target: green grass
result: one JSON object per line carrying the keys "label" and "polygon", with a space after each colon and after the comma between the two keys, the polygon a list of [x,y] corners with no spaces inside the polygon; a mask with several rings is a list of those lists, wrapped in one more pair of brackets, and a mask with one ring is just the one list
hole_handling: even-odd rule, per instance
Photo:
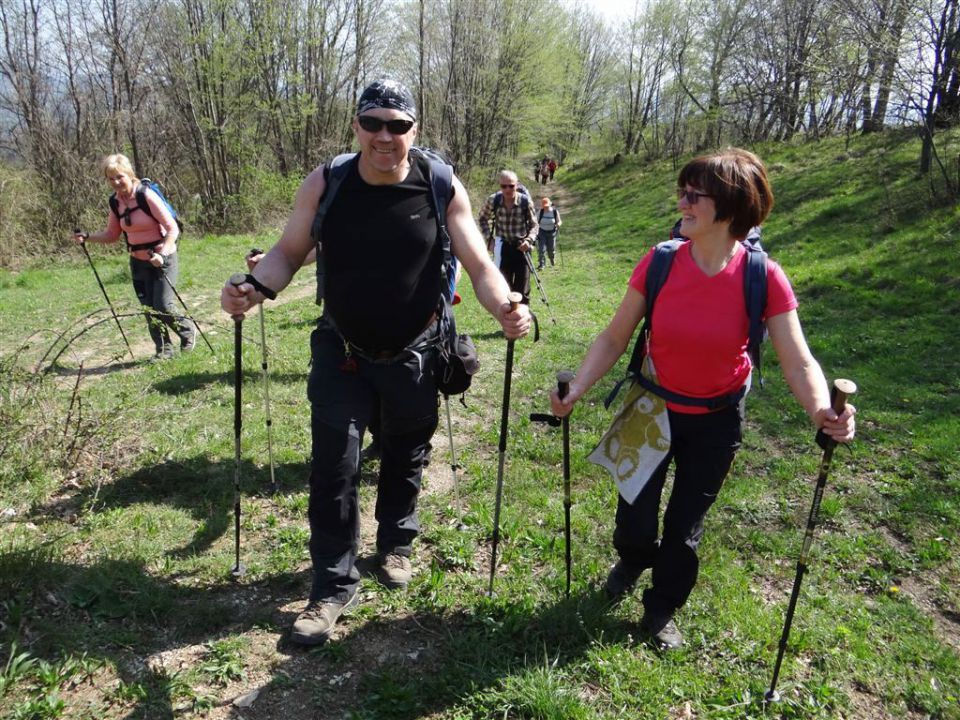
{"label": "green grass", "polygon": [[[763,241],[794,283],[806,334],[828,377],[850,377],[858,383],[858,439],[851,452],[837,451],[778,688],[784,701],[765,713],[760,700],[768,686],[820,458],[808,423],[782,380],[772,349],[764,349],[765,388],[750,394],[745,445],[708,520],[698,585],[678,619],[689,645],[676,655],[662,656],[641,642],[639,593],[611,611],[598,592],[610,562],[615,491],[607,474],[584,460],[612,418],[602,403],[625,361],[580,402],[571,420],[574,562],[572,597],[565,600],[560,431],[530,423],[528,413],[546,410],[555,370],[573,368],[616,307],[635,263],[675,221],[673,166],[628,158],[614,167],[588,161],[558,174],[578,202],[561,202],[563,266],[541,273],[556,322],[533,291],[544,337],[517,342],[496,595],[486,598],[505,345],[464,282],[457,322],[477,340],[482,366],[464,406],[453,402],[465,530],[457,531],[443,411],[422,503],[416,579],[405,592],[389,592],[367,577],[360,584],[364,602],[346,618],[336,640],[310,652],[291,646],[285,635],[309,588],[306,519],[309,419],[304,383],[314,306],[308,269],[285,294],[304,291],[304,298],[267,308],[274,452],[280,494],[270,497],[257,316],[244,323],[242,578],[234,582],[232,324],[218,309],[219,286],[251,247],[272,245],[274,235],[186,238],[179,289],[214,346],[155,366],[143,363],[150,350],[142,318],[122,318],[140,363],[132,365],[85,259],[0,276],[0,538],[0,718],[312,717],[387,718],[673,718],[689,707],[700,718],[960,718],[960,565],[959,561],[960,267],[956,252],[960,213],[913,173],[919,145],[905,135],[754,148],[768,161],[778,201]],[[96,246],[92,258],[120,315],[136,313],[124,256]],[[78,337],[43,378],[30,372],[70,325],[81,330],[103,320]],[[367,515],[375,497],[374,470],[366,470],[360,496]],[[250,708],[232,711],[228,702],[257,687],[262,693]],[[75,385],[80,360],[89,374]]]}

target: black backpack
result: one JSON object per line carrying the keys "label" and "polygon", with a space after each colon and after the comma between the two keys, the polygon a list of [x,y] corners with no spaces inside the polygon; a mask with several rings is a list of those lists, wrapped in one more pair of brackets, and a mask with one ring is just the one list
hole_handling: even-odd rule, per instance
{"label": "black backpack", "polygon": [[[710,398],[696,398],[669,391],[644,376],[641,371],[652,326],[653,309],[657,297],[666,282],[676,253],[685,240],[673,239],[657,244],[646,275],[646,311],[643,324],[634,346],[625,377],[617,383],[605,401],[605,407],[609,408],[624,382],[630,379],[662,398],[673,403],[716,410],[740,402],[746,393],[746,385],[733,393]],[[761,344],[766,334],[762,319],[767,304],[767,254],[756,244],[751,243],[748,238],[741,242],[748,253],[744,277],[744,297],[749,321],[748,352],[762,388],[761,357]]]}
{"label": "black backpack", "polygon": [[[442,273],[440,319],[442,340],[440,346],[441,361],[437,373],[437,388],[446,395],[464,393],[469,387],[473,375],[480,367],[473,341],[469,336],[457,334],[452,308],[457,262],[452,253],[452,244],[447,227],[447,207],[453,185],[454,166],[444,154],[435,150],[414,146],[409,153],[425,157],[429,162],[429,176],[432,200],[438,226],[438,236],[442,244]],[[357,157],[357,152],[337,155],[326,167],[327,185],[318,205],[310,233],[316,245],[317,305],[322,304],[325,272],[321,247],[321,231],[324,218],[349,170],[349,163]]]}

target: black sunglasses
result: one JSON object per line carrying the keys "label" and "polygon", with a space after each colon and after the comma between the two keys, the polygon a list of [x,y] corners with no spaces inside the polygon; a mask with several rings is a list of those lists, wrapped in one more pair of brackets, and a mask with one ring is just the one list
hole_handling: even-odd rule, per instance
{"label": "black sunglasses", "polygon": [[517,184],[500,184],[500,187],[503,189],[515,188]]}
{"label": "black sunglasses", "polygon": [[357,117],[358,123],[362,129],[368,132],[375,133],[379,132],[384,126],[391,135],[404,135],[409,132],[415,123],[411,120],[407,119],[401,119],[383,120],[373,116],[361,115]]}
{"label": "black sunglasses", "polygon": [[697,204],[700,197],[713,197],[712,195],[692,190],[686,190],[682,188],[677,188],[677,196],[678,200],[685,198],[688,204],[693,205]]}

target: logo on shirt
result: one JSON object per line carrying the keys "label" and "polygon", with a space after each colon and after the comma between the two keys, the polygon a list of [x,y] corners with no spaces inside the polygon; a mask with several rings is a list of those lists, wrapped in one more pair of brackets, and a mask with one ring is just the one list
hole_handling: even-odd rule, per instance
{"label": "logo on shirt", "polygon": [[411,221],[420,219],[421,215],[418,213],[410,215],[410,218],[409,218]]}

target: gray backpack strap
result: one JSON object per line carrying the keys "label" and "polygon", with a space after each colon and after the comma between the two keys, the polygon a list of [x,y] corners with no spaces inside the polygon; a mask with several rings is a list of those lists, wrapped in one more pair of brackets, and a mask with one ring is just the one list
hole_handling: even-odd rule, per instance
{"label": "gray backpack strap", "polygon": [[327,212],[349,170],[349,163],[357,157],[357,153],[347,153],[336,156],[325,167],[326,188],[319,201],[311,229],[311,236],[314,242],[316,250],[316,276],[317,280],[316,303],[321,306],[324,297],[325,281],[325,265],[323,259],[321,239],[322,226]]}

